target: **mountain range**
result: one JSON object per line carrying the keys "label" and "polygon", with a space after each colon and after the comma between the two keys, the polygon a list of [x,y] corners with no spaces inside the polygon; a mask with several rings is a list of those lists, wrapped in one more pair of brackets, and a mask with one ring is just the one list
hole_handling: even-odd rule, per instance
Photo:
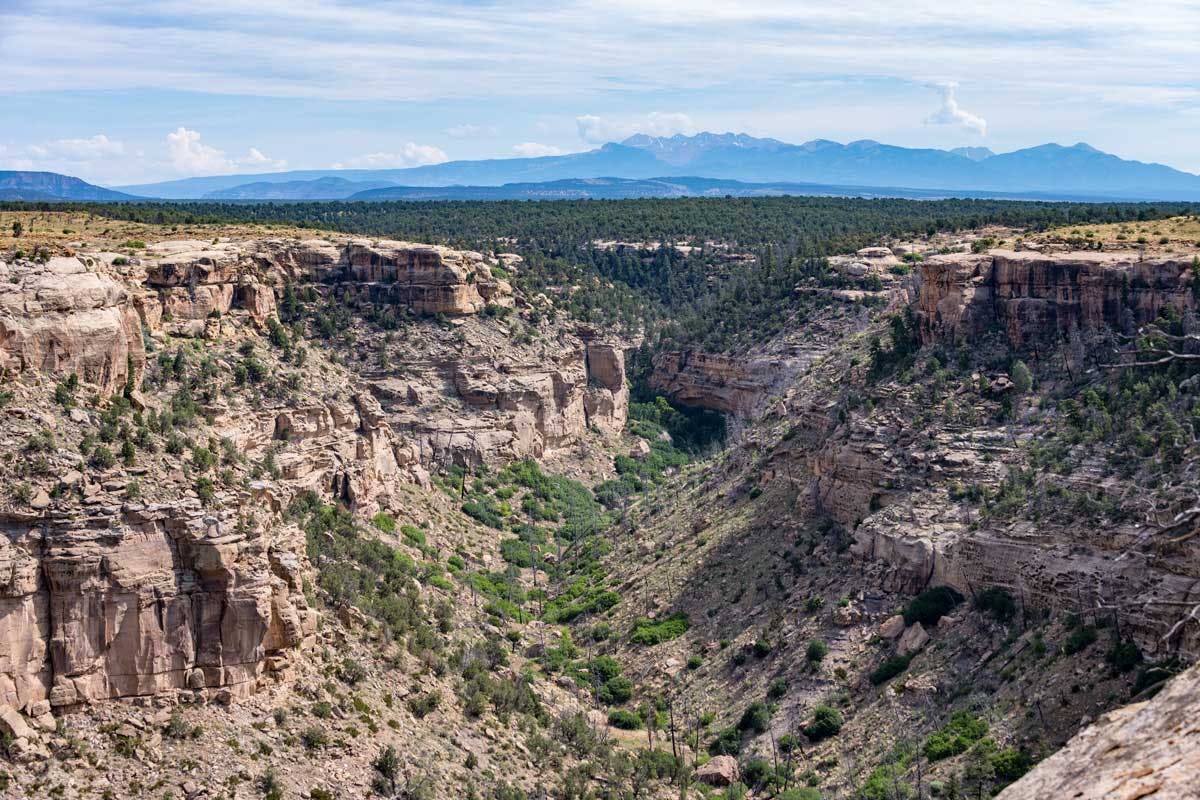
{"label": "mountain range", "polygon": [[93,185],[77,178],[50,172],[20,171],[0,171],[0,201],[24,201],[35,202],[63,200],[105,202],[132,201],[141,199],[133,195]]}
{"label": "mountain range", "polygon": [[[999,154],[985,147],[963,147],[950,150],[898,147],[864,139],[846,144],[818,139],[798,145],[740,134],[701,133],[691,136],[656,137],[640,134],[589,151],[556,156],[454,161],[410,168],[370,170],[309,170],[200,177],[119,187],[116,196],[98,196],[106,190],[60,176],[60,182],[31,178],[52,173],[0,173],[27,177],[10,187],[0,182],[0,199],[48,199],[32,193],[73,200],[150,198],[223,200],[542,199],[592,197],[687,196],[710,193],[746,195],[785,194],[836,194],[917,197],[932,196],[1015,197],[1088,200],[1200,200],[1200,176],[1157,164],[1126,160],[1081,143],[1070,146],[1047,144]],[[728,182],[706,185],[703,180]]]}

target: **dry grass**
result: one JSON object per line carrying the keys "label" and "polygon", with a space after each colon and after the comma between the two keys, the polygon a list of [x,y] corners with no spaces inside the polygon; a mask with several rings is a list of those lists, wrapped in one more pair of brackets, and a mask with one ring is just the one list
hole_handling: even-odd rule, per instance
{"label": "dry grass", "polygon": [[[271,226],[248,224],[181,224],[161,225],[115,220],[84,212],[0,211],[0,253],[18,249],[28,252],[39,246],[47,247],[53,254],[66,254],[82,250],[120,252],[135,254],[139,248],[127,246],[133,242],[149,243],[168,240],[190,239],[211,241],[217,238],[237,240],[265,236],[293,236],[304,238],[320,236],[322,232],[285,226]],[[25,231],[19,238],[13,236],[13,222],[20,222]]]}
{"label": "dry grass", "polygon": [[1106,250],[1141,249],[1158,253],[1190,253],[1200,248],[1200,216],[1182,216],[1160,220],[1137,222],[1068,226],[1051,230],[1037,237],[1044,241],[1062,241],[1081,240],[1091,242],[1098,241],[1103,243]]}

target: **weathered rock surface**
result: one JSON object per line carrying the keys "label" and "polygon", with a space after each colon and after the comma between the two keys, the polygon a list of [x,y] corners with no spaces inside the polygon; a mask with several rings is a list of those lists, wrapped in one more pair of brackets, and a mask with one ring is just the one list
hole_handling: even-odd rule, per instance
{"label": "weathered rock surface", "polygon": [[667,395],[680,404],[713,410],[744,418],[752,417],[772,395],[790,383],[827,349],[818,331],[814,331],[810,341],[785,342],[783,347],[744,356],[706,353],[698,350],[677,351],[665,353],[655,359],[654,370],[649,381],[652,388]]}
{"label": "weathered rock surface", "polygon": [[315,612],[308,609],[302,592],[303,536],[297,529],[258,530],[237,528],[236,512],[209,513],[193,501],[167,505],[99,507],[86,512],[50,513],[35,521],[0,518],[0,573],[5,576],[0,591],[0,702],[35,714],[45,700],[54,708],[119,697],[157,694],[169,690],[226,690],[245,695],[268,671],[269,656],[285,656],[315,632]]}
{"label": "weathered rock surface", "polygon": [[1196,701],[1200,694],[1200,667],[1194,667],[1170,681],[1164,689],[1151,700],[1126,706],[1109,713],[1079,733],[1064,747],[1039,764],[1030,772],[999,795],[999,800],[1040,800],[1044,798],[1076,798],[1080,800],[1096,800],[1152,798],[1156,800],[1182,800],[1196,797],[1200,770],[1200,720],[1196,713]]}
{"label": "weathered rock surface", "polygon": [[538,457],[579,440],[590,428],[610,434],[623,430],[628,410],[628,391],[622,350],[616,345],[577,336],[563,337],[555,349],[526,360],[518,348],[493,349],[493,356],[456,355],[423,363],[409,362],[404,379],[391,376],[371,379],[370,387],[382,405],[391,428],[413,443],[418,461],[428,466],[498,464],[525,457]]}
{"label": "weathered rock surface", "polygon": [[739,767],[735,757],[727,755],[718,755],[696,769],[696,780],[711,786],[729,786],[736,782],[740,776]]}
{"label": "weathered rock surface", "polygon": [[348,238],[336,240],[263,240],[251,257],[264,266],[280,269],[291,279],[329,284],[375,302],[404,305],[416,313],[459,315],[480,312],[490,303],[505,306],[512,305],[512,290],[508,283],[493,276],[482,254],[439,246],[386,240]]}
{"label": "weathered rock surface", "polygon": [[920,623],[916,622],[904,630],[897,644],[897,655],[903,657],[921,651],[931,638]]}
{"label": "weathered rock surface", "polygon": [[1167,307],[1180,311],[1194,308],[1192,257],[1140,259],[1137,253],[1078,252],[1049,255],[1028,251],[994,250],[985,254],[957,254],[933,256],[921,264],[922,278],[918,307],[922,339],[927,342],[976,337],[995,325],[1001,328],[1015,346],[1039,336],[1054,339],[1075,329],[1091,330],[1107,328],[1131,334],[1137,325],[1153,321]]}
{"label": "weathered rock surface", "polygon": [[125,385],[131,366],[137,379],[145,358],[140,324],[128,287],[112,277],[96,271],[91,259],[57,257],[43,265],[26,262],[0,266],[0,372],[34,372],[52,378],[75,373],[81,381],[96,386],[104,394],[112,393]]}

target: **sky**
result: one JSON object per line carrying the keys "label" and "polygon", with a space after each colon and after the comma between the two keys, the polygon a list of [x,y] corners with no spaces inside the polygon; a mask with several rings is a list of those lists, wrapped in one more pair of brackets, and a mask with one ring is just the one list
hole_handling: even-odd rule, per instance
{"label": "sky", "polygon": [[639,132],[661,135],[730,130],[789,141],[870,139],[909,147],[985,146],[999,152],[1050,142],[1086,142],[1110,153],[1200,173],[1200,0],[1083,0],[788,2],[753,0],[539,0],[439,2],[320,0],[0,0],[0,168],[58,171],[110,186],[200,175],[267,172],[287,169],[415,166],[448,160],[546,155],[584,150]]}

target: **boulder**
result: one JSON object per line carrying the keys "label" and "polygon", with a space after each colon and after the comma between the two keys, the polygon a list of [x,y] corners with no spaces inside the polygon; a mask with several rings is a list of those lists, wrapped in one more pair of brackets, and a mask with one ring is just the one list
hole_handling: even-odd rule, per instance
{"label": "boulder", "polygon": [[878,632],[879,636],[888,639],[895,639],[901,635],[905,629],[905,622],[902,615],[897,614],[889,618],[879,625]]}
{"label": "boulder", "polygon": [[8,705],[0,705],[0,735],[6,735],[14,739],[22,739],[29,740],[35,738],[35,734],[23,717],[16,709]]}
{"label": "boulder", "polygon": [[740,776],[739,766],[735,758],[729,755],[720,755],[714,757],[696,770],[696,780],[711,786],[722,787],[729,786],[736,782]]}
{"label": "boulder", "polygon": [[930,641],[930,637],[921,624],[918,622],[907,628],[901,636],[897,645],[897,654],[902,657],[918,652]]}

